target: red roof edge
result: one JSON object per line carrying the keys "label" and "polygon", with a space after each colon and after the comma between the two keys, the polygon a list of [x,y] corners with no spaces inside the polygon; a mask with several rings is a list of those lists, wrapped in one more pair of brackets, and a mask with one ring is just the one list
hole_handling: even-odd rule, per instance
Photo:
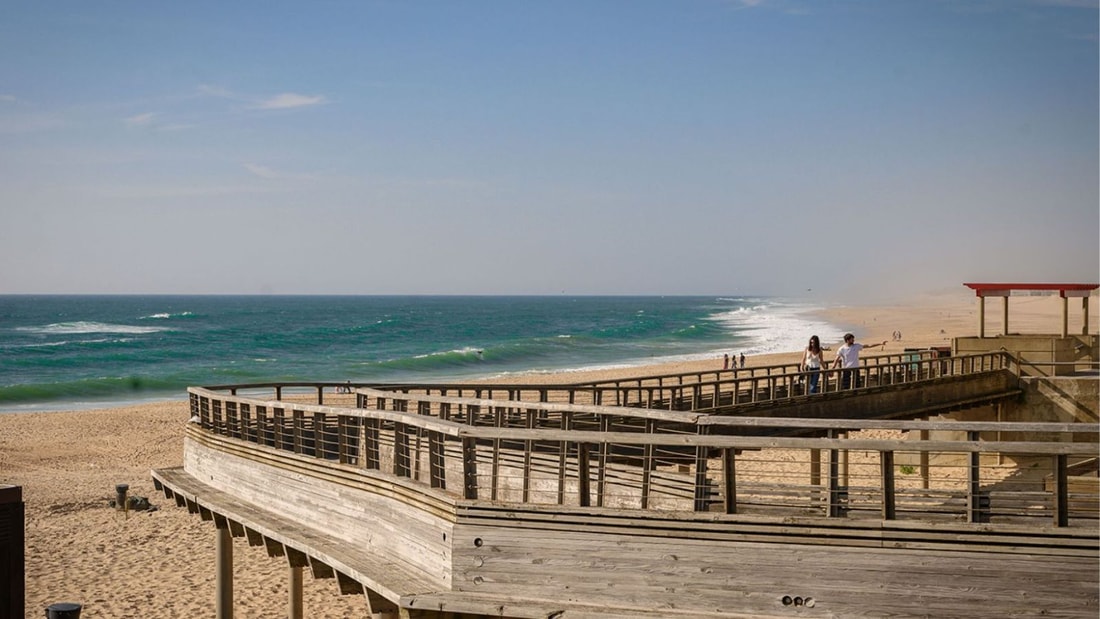
{"label": "red roof edge", "polygon": [[1070,283],[964,283],[964,286],[968,287],[974,290],[980,295],[982,291],[1025,290],[1051,290],[1066,291],[1070,290],[1079,291],[1086,290],[1090,291],[1100,288],[1100,284]]}

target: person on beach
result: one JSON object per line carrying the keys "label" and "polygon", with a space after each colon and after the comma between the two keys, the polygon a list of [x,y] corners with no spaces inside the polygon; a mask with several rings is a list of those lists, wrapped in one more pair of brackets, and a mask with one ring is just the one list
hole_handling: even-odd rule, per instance
{"label": "person on beach", "polygon": [[824,349],[820,346],[820,342],[817,335],[812,335],[809,340],[808,346],[804,349],[804,353],[800,367],[800,371],[808,373],[808,380],[809,386],[808,393],[813,394],[818,393],[818,385],[820,377],[820,373],[824,365],[822,355]]}
{"label": "person on beach", "polygon": [[729,366],[730,358],[728,353],[723,354],[723,370],[728,370]]}
{"label": "person on beach", "polygon": [[[838,348],[837,355],[833,365],[834,368],[839,367],[843,368],[841,377],[842,389],[847,389],[852,385],[851,376],[856,373],[859,366],[859,354],[862,349],[870,347],[874,347],[885,346],[887,342],[883,340],[880,344],[866,345],[854,342],[854,335],[847,332],[844,336],[844,344]],[[859,387],[857,376],[856,387]]]}
{"label": "person on beach", "polygon": [[745,356],[743,352],[740,355],[740,367],[744,368],[745,366]]}

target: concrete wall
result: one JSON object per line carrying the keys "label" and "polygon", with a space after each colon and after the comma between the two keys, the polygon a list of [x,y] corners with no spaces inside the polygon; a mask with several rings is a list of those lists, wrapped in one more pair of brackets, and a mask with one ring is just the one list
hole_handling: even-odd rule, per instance
{"label": "concrete wall", "polygon": [[1071,423],[1076,422],[1097,423],[1100,419],[1100,381],[1096,378],[1046,377],[1024,377],[1021,381],[1021,385],[1025,392],[1023,403],[1011,408],[1006,413],[1005,421],[1034,421]]}
{"label": "concrete wall", "polygon": [[[976,354],[1004,349],[1023,360],[1040,365],[1036,367],[1025,366],[1024,373],[1030,375],[1067,375],[1081,369],[1087,369],[1087,362],[1096,362],[1100,353],[1100,343],[1096,334],[1084,335],[1073,335],[1063,338],[1059,335],[1014,335],[1010,334],[984,338],[974,337],[966,337],[954,338],[953,349],[955,355]],[[1061,363],[1078,362],[1080,367],[1068,366],[1051,368],[1040,364],[1052,362]]]}

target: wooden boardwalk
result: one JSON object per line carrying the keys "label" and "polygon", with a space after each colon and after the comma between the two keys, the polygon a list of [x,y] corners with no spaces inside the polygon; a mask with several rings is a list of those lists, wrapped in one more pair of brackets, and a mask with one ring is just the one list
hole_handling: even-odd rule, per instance
{"label": "wooden boardwalk", "polygon": [[[999,353],[947,359],[886,358],[869,364],[846,390],[837,376],[824,376],[824,393],[804,394],[804,376],[780,365],[751,375],[676,375],[588,385],[393,385],[356,388],[353,407],[324,405],[324,392],[335,384],[227,386],[189,389],[195,422],[186,430],[184,467],[153,472],[155,482],[171,499],[217,525],[220,549],[237,536],[286,560],[290,569],[336,579],[340,592],[364,594],[364,615],[561,617],[616,616],[906,616],[1097,615],[1099,495],[1095,472],[1099,429],[1094,416],[1077,422],[927,421],[929,415],[973,407],[1027,407],[1010,357]],[[293,396],[305,388],[320,404]]]}

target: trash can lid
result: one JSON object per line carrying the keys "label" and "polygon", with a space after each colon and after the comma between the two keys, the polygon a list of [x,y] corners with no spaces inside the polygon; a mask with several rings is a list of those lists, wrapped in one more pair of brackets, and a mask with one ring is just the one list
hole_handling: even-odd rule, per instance
{"label": "trash can lid", "polygon": [[51,604],[46,610],[59,611],[66,611],[81,610],[81,605],[76,603],[62,602],[64,603],[59,603]]}

